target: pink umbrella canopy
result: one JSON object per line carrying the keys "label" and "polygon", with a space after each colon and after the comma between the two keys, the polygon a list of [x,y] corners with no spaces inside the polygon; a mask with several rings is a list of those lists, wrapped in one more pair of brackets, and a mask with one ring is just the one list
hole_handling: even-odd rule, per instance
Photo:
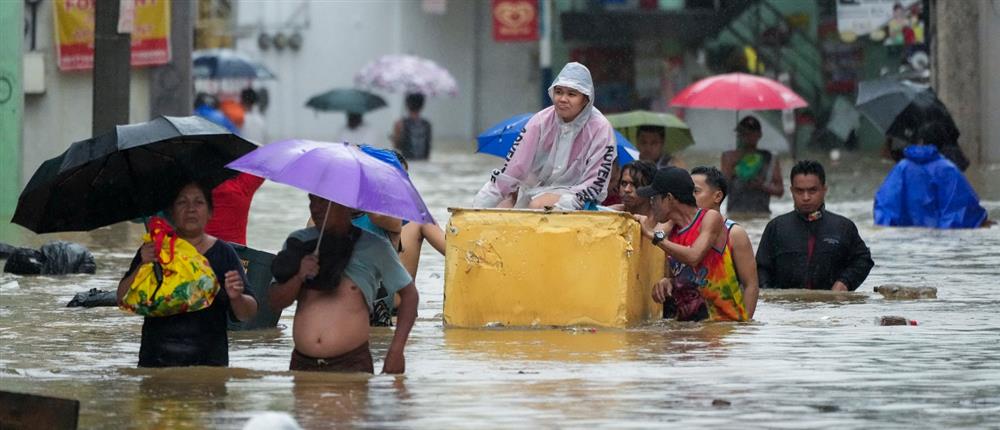
{"label": "pink umbrella canopy", "polygon": [[345,143],[334,143],[294,139],[277,142],[260,147],[230,163],[226,167],[292,186],[351,208],[392,216],[419,223],[435,223],[428,208],[404,171],[386,162],[369,155],[356,146]]}
{"label": "pink umbrella canopy", "polygon": [[456,80],[447,70],[430,60],[410,55],[386,55],[369,63],[356,73],[354,81],[356,86],[366,89],[372,89],[390,92],[420,93],[430,96],[456,96],[458,91]]}
{"label": "pink umbrella canopy", "polygon": [[741,73],[733,73],[709,77],[698,81],[684,89],[669,102],[671,106],[690,108],[730,110],[781,110],[805,107],[809,104],[792,90],[778,82],[764,77]]}

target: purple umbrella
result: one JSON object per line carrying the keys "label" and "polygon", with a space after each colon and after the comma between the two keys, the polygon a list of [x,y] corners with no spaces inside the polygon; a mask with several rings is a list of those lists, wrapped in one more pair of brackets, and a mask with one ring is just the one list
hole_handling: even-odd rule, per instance
{"label": "purple umbrella", "polygon": [[435,222],[425,204],[406,173],[385,162],[366,154],[358,147],[345,143],[334,143],[292,139],[273,143],[259,148],[230,163],[226,167],[292,186],[351,208],[396,217],[423,224]]}

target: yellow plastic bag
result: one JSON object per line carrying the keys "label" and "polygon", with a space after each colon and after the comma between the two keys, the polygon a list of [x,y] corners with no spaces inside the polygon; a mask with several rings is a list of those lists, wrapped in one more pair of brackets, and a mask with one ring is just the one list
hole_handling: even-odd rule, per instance
{"label": "yellow plastic bag", "polygon": [[171,227],[162,218],[154,217],[150,222],[149,232],[143,237],[145,242],[153,241],[158,251],[157,261],[140,265],[133,282],[122,300],[121,308],[139,315],[154,317],[166,316],[205,309],[211,305],[220,287],[208,260],[202,255],[188,242],[178,237]]}

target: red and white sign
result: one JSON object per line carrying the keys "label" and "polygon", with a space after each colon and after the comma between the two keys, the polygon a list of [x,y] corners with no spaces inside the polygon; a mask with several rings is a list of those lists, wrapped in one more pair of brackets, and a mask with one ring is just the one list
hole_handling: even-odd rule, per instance
{"label": "red and white sign", "polygon": [[[120,33],[127,32],[131,33],[131,66],[146,66],[166,64],[170,61],[170,0],[119,0],[120,16],[117,29]],[[95,7],[97,0],[58,0],[52,2],[56,37],[56,50],[59,69],[63,71],[86,70],[93,68],[95,16]]]}
{"label": "red and white sign", "polygon": [[539,37],[538,0],[492,0],[493,32],[494,40],[498,42],[513,42],[536,41]]}

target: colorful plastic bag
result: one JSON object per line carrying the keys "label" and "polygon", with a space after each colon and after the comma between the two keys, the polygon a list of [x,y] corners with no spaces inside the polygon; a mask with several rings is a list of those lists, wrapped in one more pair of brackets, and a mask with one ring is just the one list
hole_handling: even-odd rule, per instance
{"label": "colorful plastic bag", "polygon": [[208,260],[202,255],[188,242],[178,237],[169,224],[161,218],[153,217],[150,222],[148,231],[144,238],[144,242],[153,242],[158,252],[156,261],[140,265],[130,289],[123,298],[121,308],[140,315],[155,317],[166,316],[205,309],[211,305],[220,287]]}

